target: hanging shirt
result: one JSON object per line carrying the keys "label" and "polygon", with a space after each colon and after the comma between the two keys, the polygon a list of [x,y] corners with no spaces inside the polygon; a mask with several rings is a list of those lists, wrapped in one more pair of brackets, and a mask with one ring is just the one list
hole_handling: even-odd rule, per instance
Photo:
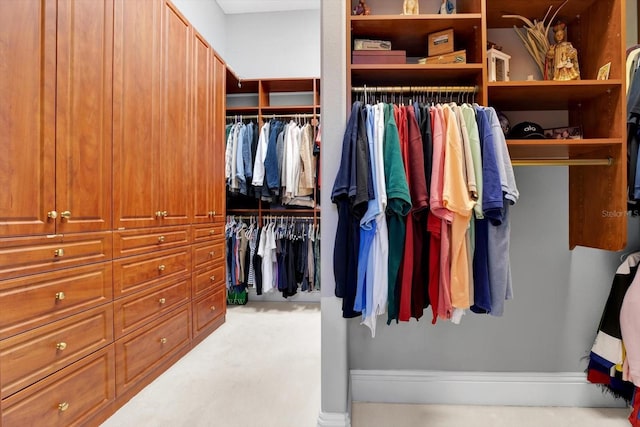
{"label": "hanging shirt", "polygon": [[261,187],[264,181],[265,171],[264,165],[267,152],[269,130],[270,124],[269,122],[265,122],[261,129],[260,134],[258,141],[254,163],[252,185],[256,187]]}
{"label": "hanging shirt", "polygon": [[401,295],[400,314],[399,319],[407,322],[411,316],[417,319],[422,317],[426,299],[425,285],[427,278],[427,271],[423,270],[422,254],[424,235],[426,228],[420,228],[421,218],[426,218],[428,206],[428,194],[424,172],[423,142],[418,122],[415,116],[415,109],[408,105],[405,109],[408,130],[406,157],[407,173],[412,205],[410,213],[407,217],[407,227],[403,262],[402,267]]}
{"label": "hanging shirt", "polygon": [[[443,206],[454,213],[451,230],[451,299],[452,307],[459,309],[466,309],[470,307],[469,286],[469,268],[465,235],[470,221],[473,205],[467,184],[462,136],[459,127],[459,121],[454,111],[446,104],[443,108],[446,126],[446,144],[444,165]],[[455,322],[459,321],[460,312],[458,312]]]}
{"label": "hanging shirt", "polygon": [[389,238],[388,287],[388,323],[398,318],[397,306],[396,283],[401,262],[405,236],[405,218],[411,208],[411,201],[400,150],[400,139],[394,117],[393,106],[386,103],[384,111],[384,118],[385,122],[383,147],[386,190],[388,200],[387,211]]}
{"label": "hanging shirt", "polygon": [[335,240],[333,266],[336,284],[335,291],[336,296],[343,299],[342,303],[343,317],[348,318],[355,317],[361,314],[353,310],[356,289],[359,240],[359,218],[354,215],[353,203],[356,199],[358,187],[357,182],[356,153],[358,133],[358,122],[362,107],[362,103],[355,101],[352,107],[343,138],[341,159],[331,196],[332,202],[336,204],[338,211],[338,221]]}
{"label": "hanging shirt", "polygon": [[375,193],[379,212],[376,218],[376,229],[367,267],[367,277],[372,277],[372,286],[367,288],[367,307],[371,307],[371,314],[364,319],[362,323],[370,328],[373,337],[376,331],[377,316],[385,314],[387,305],[388,293],[389,232],[388,231],[386,214],[387,202],[386,186],[384,170],[384,103],[379,103],[373,106],[374,124],[374,152],[376,173],[374,177]]}

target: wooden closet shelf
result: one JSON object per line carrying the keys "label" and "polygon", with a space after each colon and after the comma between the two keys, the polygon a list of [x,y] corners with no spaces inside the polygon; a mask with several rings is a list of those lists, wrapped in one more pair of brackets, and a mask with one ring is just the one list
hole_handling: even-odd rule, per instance
{"label": "wooden closet shelf", "polygon": [[[402,26],[403,34],[414,39],[421,37],[426,37],[427,34],[437,31],[449,28],[453,28],[457,38],[462,34],[471,34],[476,30],[479,36],[481,25],[481,14],[477,13],[465,14],[442,15],[434,14],[406,15],[383,15],[351,16],[351,22],[352,36],[366,36],[372,34],[384,39],[389,38],[394,39],[398,37],[398,26]],[[398,49],[394,44],[393,49]]]}
{"label": "wooden closet shelf", "polygon": [[556,139],[524,140],[507,140],[508,149],[513,160],[565,159],[598,158],[605,159],[612,156],[613,152],[622,148],[623,142],[621,138],[595,138],[593,139],[557,140]]}
{"label": "wooden closet shelf", "polygon": [[[492,0],[487,2],[487,24],[488,28],[511,28],[513,25],[522,26],[522,22],[515,19],[502,18],[502,15],[509,14],[516,14],[524,16],[532,20],[534,19],[543,20],[549,6],[553,6],[552,14],[562,4],[564,0],[550,0],[543,2],[537,2],[529,0]],[[581,0],[577,1],[569,1],[561,10],[560,15],[566,19],[575,19],[586,11],[597,0]]]}

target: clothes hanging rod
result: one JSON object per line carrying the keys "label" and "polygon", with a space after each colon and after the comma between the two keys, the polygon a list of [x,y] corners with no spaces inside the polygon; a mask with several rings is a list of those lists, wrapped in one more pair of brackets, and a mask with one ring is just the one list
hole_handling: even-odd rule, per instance
{"label": "clothes hanging rod", "polygon": [[383,92],[400,93],[423,92],[438,92],[475,93],[478,91],[478,86],[363,86],[361,87],[352,87],[352,92]]}
{"label": "clothes hanging rod", "polygon": [[241,119],[250,118],[266,118],[264,119],[274,118],[320,118],[321,114],[317,114],[303,113],[299,114],[295,113],[287,114],[272,114],[266,113],[268,114],[262,114],[261,116],[257,115],[249,115],[241,114],[227,115],[225,119],[232,119],[243,118]]}
{"label": "clothes hanging rod", "polygon": [[604,159],[537,159],[521,160],[515,159],[511,162],[513,166],[610,166],[614,163],[612,158],[606,158]]}

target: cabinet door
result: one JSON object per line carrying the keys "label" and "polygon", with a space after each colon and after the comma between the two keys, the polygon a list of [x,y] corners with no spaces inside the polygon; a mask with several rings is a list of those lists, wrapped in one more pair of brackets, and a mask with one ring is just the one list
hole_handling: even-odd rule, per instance
{"label": "cabinet door", "polygon": [[213,154],[214,163],[212,169],[212,177],[214,181],[214,188],[213,211],[215,212],[214,219],[224,221],[226,206],[226,189],[224,173],[225,161],[225,115],[226,67],[223,61],[214,55],[214,101],[213,124],[212,128],[213,134],[214,156]]}
{"label": "cabinet door", "polygon": [[169,1],[164,1],[163,8],[161,43],[162,47],[161,107],[161,117],[162,135],[158,143],[158,151],[155,166],[158,171],[159,184],[160,210],[164,212],[162,223],[167,225],[186,224],[191,220],[192,200],[191,160],[192,146],[190,138],[191,116],[191,76],[192,72],[190,63],[191,49],[191,30],[188,23]]}
{"label": "cabinet door", "polygon": [[160,10],[160,0],[141,1],[115,0],[114,22],[113,113],[114,133],[113,142],[114,228],[130,228],[160,225],[163,218],[155,213],[162,210],[157,201],[159,191],[157,177],[160,166],[155,164],[155,155],[160,139]]}
{"label": "cabinet door", "polygon": [[194,107],[193,122],[193,137],[194,143],[193,160],[194,182],[194,209],[193,214],[195,223],[205,223],[213,220],[213,207],[215,174],[222,172],[214,168],[213,123],[213,75],[213,62],[211,58],[211,50],[208,44],[199,34],[194,32],[193,41],[193,72],[194,84],[193,103]]}
{"label": "cabinet door", "polygon": [[112,130],[112,72],[113,0],[98,1],[90,0],[58,0],[56,133],[56,208],[59,215],[57,233],[106,230],[111,229],[111,200]]}
{"label": "cabinet door", "polygon": [[0,1],[0,145],[2,152],[0,159],[0,236],[43,234],[55,232],[55,220],[47,218],[47,212],[55,210],[55,119],[56,71],[55,67],[56,39],[56,3],[37,0]]}

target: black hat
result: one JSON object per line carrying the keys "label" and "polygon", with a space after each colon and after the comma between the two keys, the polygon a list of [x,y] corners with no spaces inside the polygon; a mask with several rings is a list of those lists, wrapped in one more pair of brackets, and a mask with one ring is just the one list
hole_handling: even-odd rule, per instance
{"label": "black hat", "polygon": [[544,129],[539,125],[535,123],[531,122],[522,122],[512,127],[509,136],[512,139],[544,139]]}

